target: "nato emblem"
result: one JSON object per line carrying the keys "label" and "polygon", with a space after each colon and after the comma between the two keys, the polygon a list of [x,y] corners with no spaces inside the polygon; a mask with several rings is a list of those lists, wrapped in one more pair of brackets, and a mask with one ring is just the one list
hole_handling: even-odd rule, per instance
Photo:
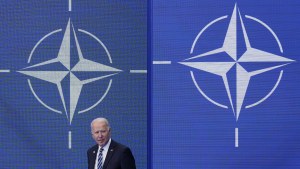
{"label": "nato emblem", "polygon": [[[113,83],[113,77],[123,71],[113,64],[113,58],[110,53],[104,42],[98,37],[92,33],[86,30],[78,28],[73,23],[71,17],[70,17],[64,27],[52,31],[40,38],[31,51],[27,60],[28,66],[18,71],[20,73],[29,77],[27,80],[28,85],[32,94],[38,102],[46,108],[51,111],[65,116],[70,126],[74,118],[77,114],[81,114],[93,109],[103,101],[108,94]],[[55,87],[56,99],[58,98],[60,105],[51,105],[48,93],[47,96],[40,96],[39,91],[42,87],[35,87],[32,79],[42,84],[50,84]],[[96,83],[98,91],[93,93],[93,99],[89,98],[87,102],[89,102],[88,106],[83,108],[78,108],[80,98],[85,88],[89,88],[89,84]],[[89,44],[93,44],[92,50],[84,50],[82,46],[87,40]],[[69,141],[68,146],[71,150],[72,131],[68,131],[68,135]],[[139,73],[146,74],[147,70],[130,70],[130,73]],[[84,51],[94,51],[98,52],[92,58],[90,52],[88,56],[87,56]],[[71,0],[69,0],[69,12],[72,12]],[[84,42],[78,37],[85,37]],[[48,56],[50,52],[53,56]],[[100,86],[99,81],[103,81]],[[59,46],[54,42],[59,43]]]}
{"label": "nato emblem", "polygon": [[[284,58],[283,49],[281,43],[275,32],[264,22],[254,17],[247,15],[243,16],[239,10],[239,9],[236,3],[231,16],[223,16],[216,19],[207,24],[198,34],[194,40],[190,52],[191,57],[190,57],[178,63],[192,68],[190,75],[196,88],[203,97],[213,104],[221,108],[232,109],[232,111],[236,121],[238,121],[242,110],[257,106],[271,96],[279,84],[283,75],[283,67],[295,61],[285,57]],[[246,94],[248,91],[248,87],[253,77],[259,75],[263,75],[265,73],[276,69],[281,69],[276,82],[266,95],[255,102],[251,104],[245,105]],[[224,86],[226,91],[227,97],[229,101],[229,105],[219,102],[209,96],[201,87],[202,82],[198,82],[195,75],[197,71],[205,72],[222,79],[223,84],[218,84]],[[254,47],[249,36],[245,22],[252,21],[258,23],[262,28],[267,30],[272,36],[275,41],[280,53],[276,54],[267,50]],[[211,50],[198,53],[195,50],[198,43],[204,41],[203,34],[213,26],[226,19],[229,19],[229,22],[226,33],[221,46],[218,46]],[[263,68],[259,67],[259,68],[249,70],[242,65],[250,64],[257,65],[264,64]],[[235,147],[239,147],[238,140],[238,128],[235,128]],[[225,55],[231,59],[224,61],[218,59]]]}

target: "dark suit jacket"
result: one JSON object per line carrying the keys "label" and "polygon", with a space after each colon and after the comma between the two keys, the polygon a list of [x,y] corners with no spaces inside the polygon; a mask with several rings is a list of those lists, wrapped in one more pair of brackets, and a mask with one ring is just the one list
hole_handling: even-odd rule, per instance
{"label": "dark suit jacket", "polygon": [[[135,160],[130,149],[127,147],[114,141],[115,140],[111,140],[111,144],[110,145],[104,162],[103,169],[136,169],[135,162]],[[92,146],[87,152],[88,162],[88,169],[94,169],[95,163],[96,158],[99,146],[97,145]]]}

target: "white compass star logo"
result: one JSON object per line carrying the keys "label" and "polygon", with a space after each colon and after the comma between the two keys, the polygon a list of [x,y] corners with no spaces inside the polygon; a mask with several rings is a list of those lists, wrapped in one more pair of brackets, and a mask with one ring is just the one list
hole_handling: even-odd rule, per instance
{"label": "white compass star logo", "polygon": [[[92,106],[86,109],[81,111],[75,111],[76,109],[83,85],[97,81],[106,78],[110,77],[117,74],[122,71],[122,70],[90,60],[86,59],[82,53],[74,27],[70,19],[66,27],[61,45],[56,58],[45,61],[25,68],[19,72],[26,75],[48,82],[55,84],[58,90],[60,98],[64,108],[64,111],[67,117],[70,125],[75,113],[76,112],[82,113],[89,110],[94,107],[101,102],[109,90],[112,82],[111,80],[105,92],[101,98]],[[62,64],[67,70],[63,71],[55,71],[33,70],[29,70],[31,69],[40,67],[41,68],[47,65],[56,64],[58,63]],[[71,36],[72,32],[74,37],[78,58],[78,62],[72,67],[71,60]],[[80,80],[75,74],[75,72],[99,72],[103,75],[97,77]],[[65,96],[64,96],[67,91],[63,91],[62,82],[69,74],[69,93],[70,97],[69,103],[69,107],[67,107]],[[86,34],[90,36],[96,40],[102,47],[105,51],[110,63],[112,63],[111,57],[108,50],[105,46],[97,37],[90,33],[84,30],[78,29],[79,32]],[[28,63],[30,63],[31,58],[35,50],[39,45],[43,41],[48,37],[58,32],[62,32],[62,28],[52,32],[43,37],[35,46],[32,51],[29,58]],[[49,109],[53,111],[59,113],[63,113],[49,106],[40,99],[35,93],[32,87],[30,80],[28,80],[29,85],[31,90],[38,101],[43,105]]]}
{"label": "white compass star logo", "polygon": [[[243,105],[250,80],[254,76],[260,74],[279,68],[288,64],[294,60],[292,60],[276,54],[271,53],[252,47],[250,42],[248,36],[242,17],[238,9],[237,5],[235,5],[229,24],[223,44],[220,48],[206,52],[202,54],[191,57],[179,63],[190,67],[216,75],[222,78],[231,107],[235,116],[236,120],[238,120]],[[234,60],[231,62],[200,62],[198,61],[192,62],[190,61],[197,58],[208,57],[212,57],[217,56],[222,53],[226,53]],[[272,65],[265,68],[252,71],[247,71],[241,64],[243,63],[278,63],[276,66]],[[235,90],[236,98],[235,102],[233,98],[233,93],[230,89],[228,73],[235,65],[236,71],[235,75],[236,81],[236,92]],[[206,29],[215,23],[228,17],[229,16],[223,16],[213,21],[203,28],[195,39],[190,53],[193,54],[195,46],[199,38]],[[281,52],[283,52],[281,45],[275,33],[266,24],[259,20],[253,17],[246,15],[246,18],[253,20],[259,23],[265,27],[273,36],[276,40]],[[208,97],[201,89],[195,80],[194,75],[192,70],[191,75],[194,82],[200,93],[207,99],[211,102],[219,106],[224,108],[228,108],[227,106],[219,103]],[[282,71],[275,85],[269,94],[259,101],[251,105],[245,106],[248,108],[256,105],[260,103],[269,97],[276,88],[281,78]],[[244,40],[244,48],[239,48],[238,45],[240,45],[237,41],[239,33],[240,33]],[[241,30],[240,32],[237,30],[237,26],[241,26]],[[243,53],[239,56],[238,53]]]}

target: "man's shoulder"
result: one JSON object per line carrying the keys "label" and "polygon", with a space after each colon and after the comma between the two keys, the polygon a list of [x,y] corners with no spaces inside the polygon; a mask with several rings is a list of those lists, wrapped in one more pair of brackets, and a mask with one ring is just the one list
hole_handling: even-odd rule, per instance
{"label": "man's shoulder", "polygon": [[119,152],[124,152],[122,153],[126,152],[125,153],[131,152],[130,148],[129,147],[125,145],[120,143],[113,140],[112,141],[110,147],[110,149],[114,149]]}
{"label": "man's shoulder", "polygon": [[98,149],[98,145],[97,144],[93,146],[88,149],[87,152],[88,153],[93,152],[91,151],[96,151]]}
{"label": "man's shoulder", "polygon": [[111,146],[114,147],[118,147],[124,149],[129,148],[127,146],[118,142],[114,140],[111,140]]}

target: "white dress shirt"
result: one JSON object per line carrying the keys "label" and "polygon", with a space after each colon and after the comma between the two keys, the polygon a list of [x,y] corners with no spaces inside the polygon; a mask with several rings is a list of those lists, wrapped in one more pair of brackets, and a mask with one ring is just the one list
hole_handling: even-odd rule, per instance
{"label": "white dress shirt", "polygon": [[103,147],[99,146],[95,162],[95,166],[94,169],[97,169],[98,162],[97,158],[98,159],[99,155],[99,151],[102,147],[103,148],[102,155],[103,159],[102,157],[102,163],[104,166],[104,162],[106,158],[109,147],[111,142],[111,137],[108,142]]}

